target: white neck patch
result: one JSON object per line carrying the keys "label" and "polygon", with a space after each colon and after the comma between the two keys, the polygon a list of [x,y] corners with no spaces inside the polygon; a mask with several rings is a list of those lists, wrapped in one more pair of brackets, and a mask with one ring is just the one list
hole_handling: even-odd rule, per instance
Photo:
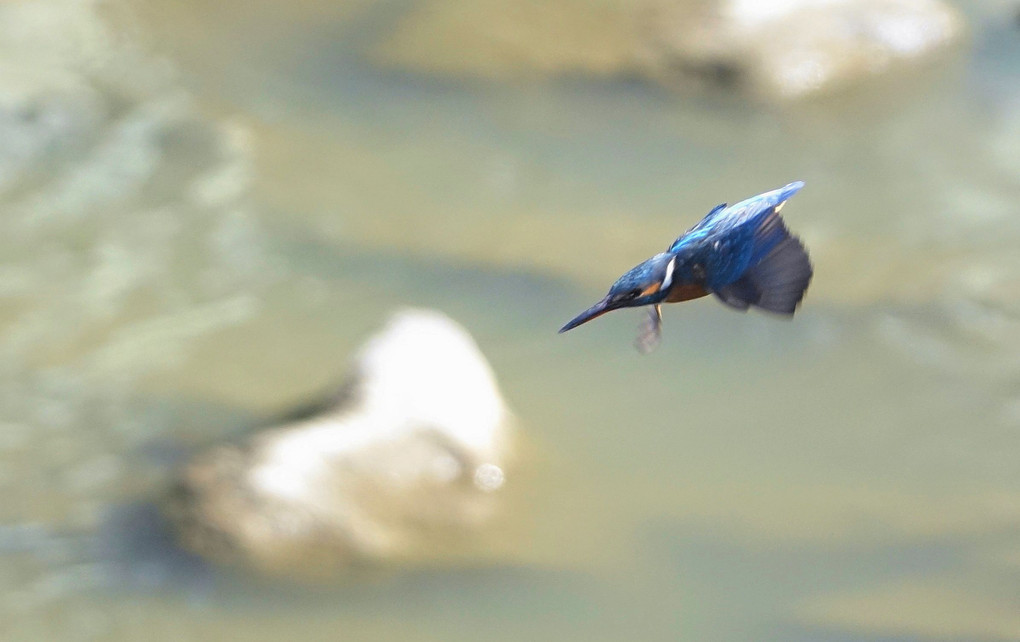
{"label": "white neck patch", "polygon": [[665,291],[669,289],[671,285],[674,270],[675,266],[676,258],[675,255],[667,265],[666,272],[660,287],[660,291]]}

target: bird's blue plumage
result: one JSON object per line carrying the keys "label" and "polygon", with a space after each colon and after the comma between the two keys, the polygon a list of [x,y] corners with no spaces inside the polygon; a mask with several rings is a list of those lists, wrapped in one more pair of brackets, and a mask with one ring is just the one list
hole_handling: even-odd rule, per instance
{"label": "bird's blue plumage", "polygon": [[724,204],[716,206],[698,223],[674,241],[668,249],[672,253],[685,244],[693,242],[713,234],[722,234],[731,229],[749,224],[754,225],[755,221],[797,193],[805,184],[801,181],[795,181],[783,187],[747,199],[729,207]]}
{"label": "bird's blue plumage", "polygon": [[784,202],[797,193],[805,184],[800,181],[796,181],[781,188],[758,195],[742,201],[703,220],[697,227],[705,226],[716,231],[722,231],[744,225],[753,225],[771,212],[772,208]]}
{"label": "bird's blue plumage", "polygon": [[813,270],[803,245],[785,226],[779,214],[783,204],[805,185],[798,181],[729,206],[723,204],[715,207],[697,224],[675,240],[666,251],[639,264],[618,279],[604,299],[579,315],[560,330],[566,331],[611,310],[623,307],[655,306],[655,314],[650,316],[657,336],[660,303],[690,300],[712,293],[729,306],[741,310],[754,306],[776,314],[792,315],[802,299],[812,276]]}
{"label": "bird's blue plumage", "polygon": [[702,266],[706,288],[713,291],[736,280],[751,266],[761,261],[788,234],[775,209],[805,186],[803,182],[797,181],[780,188],[750,198],[728,207],[718,206],[670,246],[668,252],[680,255],[690,255],[690,264]]}

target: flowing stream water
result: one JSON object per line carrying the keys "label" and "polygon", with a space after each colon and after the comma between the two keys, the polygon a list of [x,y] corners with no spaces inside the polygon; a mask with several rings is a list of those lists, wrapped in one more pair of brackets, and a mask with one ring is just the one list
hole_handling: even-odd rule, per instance
{"label": "flowing stream water", "polygon": [[[691,640],[695,641],[1020,640],[1020,35],[1004,2],[963,4],[973,30],[961,52],[936,65],[808,105],[770,108],[725,97],[674,95],[638,83],[583,80],[497,84],[430,78],[374,66],[356,54],[361,44],[393,17],[385,10],[352,28],[342,3],[154,1],[117,23],[163,81],[137,108],[83,101],[53,127],[80,128],[87,140],[32,168],[5,192],[0,278],[0,633],[5,639]],[[508,479],[508,525],[477,564],[449,570],[421,570],[315,589],[258,580],[212,568],[173,548],[152,505],[185,453],[261,422],[337,382],[357,345],[390,311],[402,306],[437,307],[467,326],[488,356],[529,441],[526,472]],[[807,183],[783,213],[811,251],[816,277],[793,321],[733,312],[709,298],[665,308],[663,344],[647,357],[631,347],[642,313],[620,311],[559,337],[559,326],[599,297],[618,274],[658,251],[720,201],[734,202],[796,179]]]}

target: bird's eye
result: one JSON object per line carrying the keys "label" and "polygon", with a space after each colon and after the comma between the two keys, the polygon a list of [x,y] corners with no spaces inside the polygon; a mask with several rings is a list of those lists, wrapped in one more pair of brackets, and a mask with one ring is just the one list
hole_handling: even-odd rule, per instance
{"label": "bird's eye", "polygon": [[627,297],[633,299],[633,298],[637,298],[641,295],[642,291],[639,289],[634,289],[627,293]]}

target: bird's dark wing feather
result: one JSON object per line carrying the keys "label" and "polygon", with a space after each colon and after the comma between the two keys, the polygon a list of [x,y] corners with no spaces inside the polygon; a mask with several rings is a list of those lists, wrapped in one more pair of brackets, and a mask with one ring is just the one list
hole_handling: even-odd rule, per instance
{"label": "bird's dark wing feather", "polygon": [[719,299],[728,306],[740,311],[746,311],[750,306],[760,300],[760,293],[754,284],[744,278],[721,288],[714,292]]}
{"label": "bird's dark wing feather", "polygon": [[778,226],[786,237],[773,246],[767,255],[759,262],[749,267],[741,277],[734,282],[717,289],[715,293],[725,304],[740,310],[745,310],[751,305],[770,312],[786,315],[792,315],[803,297],[812,277],[813,270],[805,249],[800,240],[788,234],[780,219]]}

